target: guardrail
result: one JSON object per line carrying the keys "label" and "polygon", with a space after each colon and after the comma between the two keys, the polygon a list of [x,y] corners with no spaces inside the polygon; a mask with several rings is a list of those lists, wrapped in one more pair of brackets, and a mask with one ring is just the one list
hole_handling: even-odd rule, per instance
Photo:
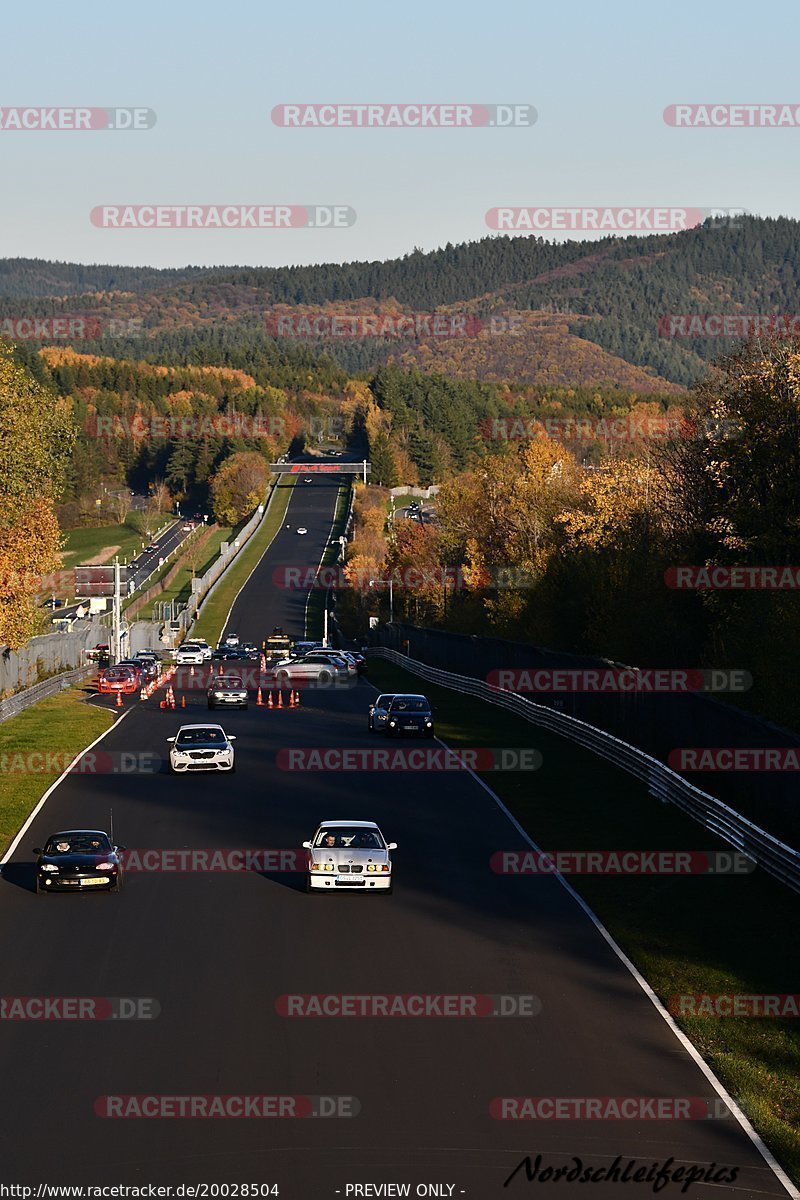
{"label": "guardrail", "polygon": [[605,759],[646,783],[650,794],[664,803],[671,803],[759,865],[772,876],[800,894],[800,852],[780,841],[719,800],[691,784],[666,765],[637,748],[583,721],[529,700],[513,692],[497,688],[475,678],[459,675],[433,667],[390,649],[372,647],[368,654],[387,660],[430,682],[480,699],[511,712],[529,722],[566,738]]}
{"label": "guardrail", "polygon": [[0,702],[0,723],[18,714],[39,701],[53,695],[96,673],[97,669],[96,664],[90,664],[55,675]]}

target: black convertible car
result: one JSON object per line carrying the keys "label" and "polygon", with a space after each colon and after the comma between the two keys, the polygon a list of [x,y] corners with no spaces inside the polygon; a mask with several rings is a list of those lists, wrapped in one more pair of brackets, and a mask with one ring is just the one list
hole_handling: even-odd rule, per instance
{"label": "black convertible car", "polygon": [[121,889],[123,881],[122,865],[119,854],[125,847],[115,847],[106,832],[94,830],[69,830],[52,835],[43,848],[37,846],[33,851],[38,857],[36,865],[36,890],[38,894],[56,891],[78,891],[92,888],[117,892]]}

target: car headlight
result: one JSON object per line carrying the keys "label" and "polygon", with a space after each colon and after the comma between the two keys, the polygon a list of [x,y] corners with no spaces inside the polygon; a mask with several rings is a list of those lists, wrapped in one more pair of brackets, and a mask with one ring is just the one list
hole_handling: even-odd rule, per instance
{"label": "car headlight", "polygon": [[430,719],[426,719],[426,721],[425,723],[427,727],[432,727],[432,722]]}
{"label": "car headlight", "polygon": [[378,868],[377,864],[369,863],[366,869],[368,873],[372,873],[377,872]]}
{"label": "car headlight", "polygon": [[40,869],[44,872],[58,872],[59,869],[58,866],[51,864],[43,864]]}
{"label": "car headlight", "polygon": [[389,724],[391,727],[395,727],[396,726],[396,722],[395,720],[391,720],[389,723]]}
{"label": "car headlight", "polygon": [[386,872],[388,873],[391,869],[391,868],[390,864],[386,863],[381,865],[381,870],[382,872]]}
{"label": "car headlight", "polygon": [[334,868],[333,863],[327,862],[323,864],[323,870],[329,872],[333,872]]}
{"label": "car headlight", "polygon": [[96,864],[96,869],[102,871],[113,871],[115,868],[114,864],[107,862],[104,862]]}
{"label": "car headlight", "polygon": [[310,871],[318,871],[322,869],[320,864],[313,862],[310,865]]}

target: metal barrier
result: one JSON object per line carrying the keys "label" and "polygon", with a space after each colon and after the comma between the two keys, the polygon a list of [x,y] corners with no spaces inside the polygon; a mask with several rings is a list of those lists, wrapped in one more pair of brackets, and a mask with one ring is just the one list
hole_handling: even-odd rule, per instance
{"label": "metal barrier", "polygon": [[41,700],[57,694],[75,684],[96,674],[98,667],[94,664],[89,664],[78,668],[58,674],[18,693],[0,703],[0,723],[18,714]]}
{"label": "metal barrier", "polygon": [[757,826],[719,800],[689,783],[667,766],[635,747],[585,722],[474,678],[444,671],[387,648],[370,648],[369,654],[386,660],[432,683],[470,695],[507,710],[527,721],[565,738],[604,758],[647,784],[649,794],[666,803],[671,803],[762,867],[767,872],[793,890],[800,893],[800,853]]}

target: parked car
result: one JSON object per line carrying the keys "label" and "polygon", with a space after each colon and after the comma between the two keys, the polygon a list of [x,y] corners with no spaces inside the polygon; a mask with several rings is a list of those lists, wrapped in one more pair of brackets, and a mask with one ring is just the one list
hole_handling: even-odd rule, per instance
{"label": "parked car", "polygon": [[229,772],[235,771],[235,758],[232,742],[236,740],[234,735],[227,735],[220,725],[209,725],[191,724],[182,726],[176,735],[166,738],[170,746],[169,756],[170,770],[174,773],[183,773],[187,771],[214,770]]}
{"label": "parked car", "polygon": [[430,738],[434,737],[434,723],[430,703],[424,695],[414,694],[396,694],[393,699],[388,711],[388,718],[385,724],[385,731],[388,736],[416,735]]}
{"label": "parked car", "polygon": [[135,694],[138,689],[137,675],[134,671],[126,667],[115,666],[106,668],[101,672],[98,683],[98,694],[114,694],[118,692],[124,694]]}
{"label": "parked car", "polygon": [[395,842],[386,842],[377,824],[370,821],[329,820],[321,823],[312,839],[302,844],[309,852],[306,886],[307,892],[352,889],[381,891],[385,894],[392,893],[392,866],[390,852],[398,847]]}
{"label": "parked car", "polygon": [[35,847],[33,853],[38,856],[36,864],[36,894],[65,890],[83,890],[87,888],[118,892],[123,885],[123,872],[119,854],[126,847],[114,846],[106,832],[96,830],[69,830],[53,834],[42,847]]}

